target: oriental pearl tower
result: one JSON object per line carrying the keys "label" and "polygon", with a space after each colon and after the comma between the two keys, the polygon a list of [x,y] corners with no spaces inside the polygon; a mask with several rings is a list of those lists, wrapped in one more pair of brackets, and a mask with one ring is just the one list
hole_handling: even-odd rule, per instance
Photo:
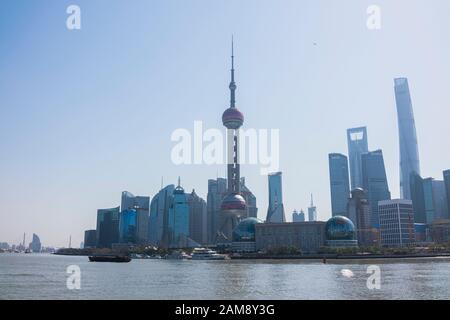
{"label": "oriental pearl tower", "polygon": [[233,230],[237,225],[241,217],[247,216],[247,208],[246,201],[240,193],[240,170],[238,150],[239,136],[239,128],[243,125],[244,117],[242,113],[236,108],[235,101],[235,92],[237,88],[234,77],[234,44],[232,39],[231,72],[231,81],[229,86],[230,92],[230,107],[223,112],[222,119],[223,124],[227,129],[227,180],[228,182],[226,195],[222,201],[221,206],[221,227],[218,233],[226,240],[230,240]]}

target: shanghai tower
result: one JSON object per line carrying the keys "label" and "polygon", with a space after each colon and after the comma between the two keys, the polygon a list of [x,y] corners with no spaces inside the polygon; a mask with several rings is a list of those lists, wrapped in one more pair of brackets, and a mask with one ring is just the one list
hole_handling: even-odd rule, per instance
{"label": "shanghai tower", "polygon": [[417,137],[412,105],[409,88],[408,81],[406,78],[397,78],[394,80],[395,84],[395,95],[397,108],[399,135],[400,157],[400,190],[401,198],[411,200],[410,183],[410,176],[414,173],[420,175],[420,163],[419,158]]}
{"label": "shanghai tower", "polygon": [[237,87],[235,82],[234,73],[234,51],[232,42],[232,52],[231,81],[229,85],[230,93],[230,107],[226,109],[222,116],[223,125],[227,128],[227,157],[228,161],[227,170],[228,174],[227,177],[228,183],[226,195],[222,201],[221,208],[221,227],[218,236],[222,236],[222,240],[231,240],[232,231],[236,226],[240,218],[246,215],[247,211],[247,204],[240,191],[240,170],[238,150],[239,150],[239,128],[243,125],[244,117],[242,113],[236,108],[235,99],[235,92]]}

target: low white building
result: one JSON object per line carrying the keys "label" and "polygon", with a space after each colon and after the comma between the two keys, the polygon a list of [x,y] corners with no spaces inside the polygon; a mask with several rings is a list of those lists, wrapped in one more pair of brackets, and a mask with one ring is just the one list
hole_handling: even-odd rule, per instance
{"label": "low white building", "polygon": [[386,200],[378,202],[378,207],[380,227],[381,246],[391,247],[412,246],[415,241],[414,216],[412,201],[410,200],[396,199],[394,200]]}

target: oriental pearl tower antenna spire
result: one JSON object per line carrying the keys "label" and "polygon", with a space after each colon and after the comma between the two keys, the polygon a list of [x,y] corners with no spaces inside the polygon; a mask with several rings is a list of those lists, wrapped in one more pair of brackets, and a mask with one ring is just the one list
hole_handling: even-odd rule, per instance
{"label": "oriental pearl tower antenna spire", "polygon": [[235,79],[234,74],[235,70],[234,69],[234,39],[232,35],[232,39],[231,50],[232,50],[231,57],[231,63],[232,61],[231,70],[231,81],[229,86],[230,90],[230,108],[235,108],[235,92],[237,87],[235,83]]}
{"label": "oriental pearl tower antenna spire", "polygon": [[223,125],[227,128],[227,173],[227,193],[225,197],[222,201],[221,207],[222,227],[219,232],[226,239],[230,240],[233,228],[237,225],[240,218],[247,216],[247,206],[245,200],[240,193],[240,172],[239,157],[238,153],[239,149],[239,128],[244,124],[244,115],[236,108],[235,101],[235,92],[237,87],[235,81],[234,56],[234,42],[232,38],[231,73],[231,81],[229,85],[230,93],[230,107],[226,109],[222,116]]}

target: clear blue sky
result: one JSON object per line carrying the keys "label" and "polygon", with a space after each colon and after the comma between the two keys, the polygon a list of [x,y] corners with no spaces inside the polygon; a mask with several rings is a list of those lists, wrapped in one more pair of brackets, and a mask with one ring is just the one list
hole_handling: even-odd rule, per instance
{"label": "clear blue sky", "polygon": [[[330,217],[330,203],[327,154],[331,152],[347,153],[345,130],[349,127],[367,125],[370,149],[383,148],[391,191],[394,197],[399,196],[398,141],[393,86],[393,77],[409,77],[417,128],[423,176],[441,177],[443,169],[450,168],[449,128],[450,104],[450,2],[446,0],[421,1],[417,0],[291,1],[237,0],[110,0],[32,1],[4,0],[0,7],[0,241],[20,243],[23,233],[38,233],[44,245],[66,246],[70,234],[75,245],[82,241],[84,229],[95,228],[97,208],[119,206],[121,191],[126,190],[139,195],[154,195],[159,189],[162,174],[166,183],[175,183],[179,174],[187,191],[194,189],[206,198],[207,179],[225,175],[225,166],[175,166],[170,162],[171,134],[177,128],[193,129],[194,120],[203,120],[206,127],[221,127],[220,117],[228,102],[230,36],[235,34],[236,52],[237,104],[246,116],[245,127],[280,129],[284,200],[288,220],[292,209],[307,208],[310,192],[314,193],[320,220]],[[257,198],[260,218],[264,218],[267,210],[267,177],[260,175],[258,166],[243,166],[242,171]],[[370,32],[366,27],[366,10],[369,4],[378,4],[382,10],[382,30]],[[81,7],[82,30],[69,32],[66,27],[66,7],[74,3]]]}

